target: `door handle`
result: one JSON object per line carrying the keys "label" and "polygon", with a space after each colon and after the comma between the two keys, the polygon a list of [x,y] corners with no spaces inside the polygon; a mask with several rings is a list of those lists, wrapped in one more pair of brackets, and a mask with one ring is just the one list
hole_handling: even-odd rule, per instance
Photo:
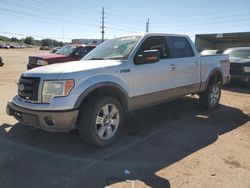
{"label": "door handle", "polygon": [[197,67],[199,66],[199,63],[198,62],[194,62],[194,66]]}
{"label": "door handle", "polygon": [[174,70],[172,71],[176,70],[175,64],[171,64],[171,70]]}

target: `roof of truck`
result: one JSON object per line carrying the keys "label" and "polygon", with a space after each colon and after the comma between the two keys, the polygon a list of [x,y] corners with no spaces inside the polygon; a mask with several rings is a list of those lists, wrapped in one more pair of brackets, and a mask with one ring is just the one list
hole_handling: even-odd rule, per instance
{"label": "roof of truck", "polygon": [[119,38],[126,37],[141,36],[141,37],[148,36],[169,36],[184,37],[188,37],[188,35],[177,34],[163,33],[133,33],[135,34],[120,36],[116,38]]}

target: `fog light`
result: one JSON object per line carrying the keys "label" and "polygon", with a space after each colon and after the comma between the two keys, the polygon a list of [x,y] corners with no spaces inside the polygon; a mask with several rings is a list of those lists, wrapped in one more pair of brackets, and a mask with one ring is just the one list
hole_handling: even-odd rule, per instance
{"label": "fog light", "polygon": [[55,124],[54,120],[50,117],[48,116],[44,118],[45,121],[47,125],[52,126],[56,125]]}

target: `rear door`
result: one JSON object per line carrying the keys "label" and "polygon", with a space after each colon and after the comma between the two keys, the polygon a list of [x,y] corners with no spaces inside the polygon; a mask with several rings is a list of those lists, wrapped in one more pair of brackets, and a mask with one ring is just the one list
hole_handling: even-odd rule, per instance
{"label": "rear door", "polygon": [[196,56],[190,44],[191,40],[190,42],[186,37],[172,36],[167,36],[166,39],[168,48],[170,53],[171,61],[172,68],[174,72],[176,80],[172,83],[174,83],[174,87],[179,88],[177,92],[179,93],[177,94],[186,94],[195,92],[199,91],[200,85],[200,57]]}

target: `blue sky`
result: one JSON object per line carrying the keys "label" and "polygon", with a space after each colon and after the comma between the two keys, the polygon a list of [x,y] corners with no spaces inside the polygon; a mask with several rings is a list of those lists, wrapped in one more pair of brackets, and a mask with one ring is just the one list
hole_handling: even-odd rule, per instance
{"label": "blue sky", "polygon": [[175,33],[182,34],[186,34],[193,38],[195,34],[208,33],[239,32],[250,31],[250,0],[211,0],[207,1],[203,0],[156,0],[152,1],[142,0],[128,0],[124,1],[112,0],[90,0],[92,1],[80,0],[69,1],[61,0],[55,0],[51,1],[47,0],[0,0],[0,12],[1,16],[0,35],[22,38],[26,36],[32,36],[37,39],[48,38],[53,38],[62,41],[69,41],[74,38],[101,38],[100,20],[102,7],[105,7],[105,38],[113,38],[117,36],[127,35],[132,33],[145,32],[145,27],[148,17],[150,21],[149,28],[149,32]]}

